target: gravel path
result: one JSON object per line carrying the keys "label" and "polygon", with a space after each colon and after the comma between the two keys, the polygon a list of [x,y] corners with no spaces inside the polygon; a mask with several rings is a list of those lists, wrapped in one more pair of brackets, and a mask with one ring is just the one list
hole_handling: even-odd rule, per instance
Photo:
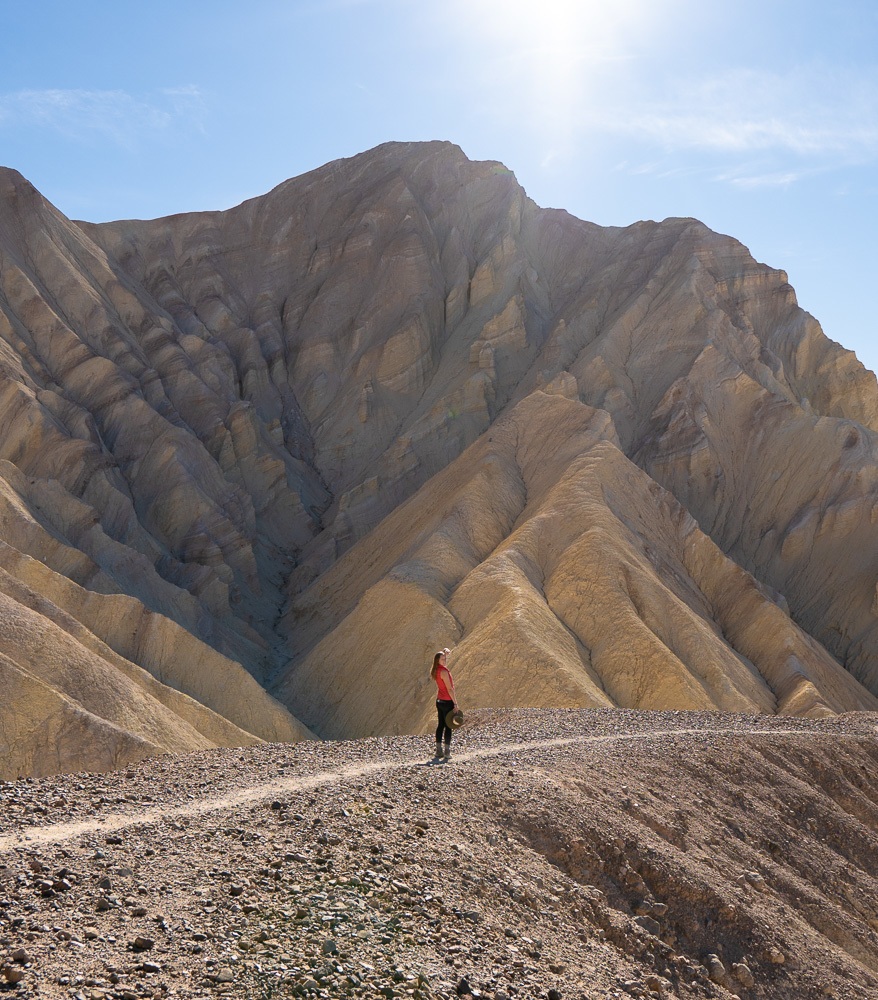
{"label": "gravel path", "polygon": [[[171,807],[161,806],[141,811],[114,813],[95,819],[27,827],[14,834],[0,837],[0,853],[26,845],[34,847],[56,843],[93,833],[109,833],[137,825],[162,823],[241,807],[286,793],[303,791],[325,785],[378,774],[395,769],[423,765],[423,754],[408,759],[377,762],[321,772],[305,777],[295,777],[257,783],[220,796],[206,796]],[[505,757],[579,743],[603,743],[638,740],[653,740],[663,737],[703,734],[703,728],[693,729],[680,728],[641,733],[615,733],[611,735],[570,737],[512,743],[454,754],[454,763],[458,765],[486,757]],[[749,735],[784,739],[808,735],[792,729],[773,729],[769,731],[752,729]],[[740,734],[741,728],[724,729],[719,727],[711,730],[714,736]]]}
{"label": "gravel path", "polygon": [[7,968],[8,989],[20,996],[73,998],[356,996],[447,998],[472,993],[497,1000],[520,997],[878,997],[878,727],[875,715],[852,715],[819,722],[710,714],[527,710],[477,713],[457,738],[451,763],[427,764],[427,738],[401,736],[344,743],[275,745],[154,759],[126,771],[6,782],[0,823],[0,966]]}

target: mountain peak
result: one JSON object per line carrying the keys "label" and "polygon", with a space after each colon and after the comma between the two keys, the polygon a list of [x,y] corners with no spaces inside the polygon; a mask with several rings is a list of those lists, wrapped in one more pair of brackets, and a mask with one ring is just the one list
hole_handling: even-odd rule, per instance
{"label": "mountain peak", "polygon": [[[15,734],[5,773],[85,766],[231,742],[425,731],[435,722],[425,665],[435,649],[453,645],[456,677],[469,705],[710,710],[817,717],[878,707],[872,524],[878,397],[875,379],[799,308],[784,273],[757,263],[740,243],[687,218],[608,229],[535,205],[501,163],[471,161],[452,143],[388,143],[297,177],[228,211],[186,214],[152,221],[75,225],[56,212],[0,201],[4,438],[0,445],[0,496],[3,506],[0,592],[8,607],[6,698],[0,729]],[[49,635],[57,656],[37,655],[40,635]],[[10,170],[9,189],[34,190]]]}

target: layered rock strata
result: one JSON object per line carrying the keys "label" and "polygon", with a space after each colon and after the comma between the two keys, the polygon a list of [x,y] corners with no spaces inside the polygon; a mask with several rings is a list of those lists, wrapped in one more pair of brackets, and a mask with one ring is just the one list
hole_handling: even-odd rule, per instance
{"label": "layered rock strata", "polygon": [[[500,164],[470,162],[450,143],[391,144],[308,173],[230,211],[96,225],[70,222],[14,171],[0,172],[0,521],[6,574],[80,624],[102,647],[257,738],[288,739],[307,734],[358,735],[427,726],[430,698],[425,668],[434,645],[456,645],[461,695],[468,705],[627,705],[817,714],[878,706],[876,564],[876,379],[799,308],[785,274],[756,263],[742,245],[687,218],[606,229],[536,206]],[[39,701],[11,666],[4,675],[13,705]],[[57,693],[53,671],[37,673],[26,642],[11,660]]]}

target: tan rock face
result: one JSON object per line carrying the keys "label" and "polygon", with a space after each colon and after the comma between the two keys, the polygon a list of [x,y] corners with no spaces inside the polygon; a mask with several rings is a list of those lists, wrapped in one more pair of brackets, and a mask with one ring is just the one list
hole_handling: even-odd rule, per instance
{"label": "tan rock face", "polygon": [[[230,211],[97,226],[69,222],[14,171],[0,172],[0,563],[11,581],[48,600],[47,621],[66,615],[91,637],[78,677],[104,671],[143,670],[162,686],[148,694],[211,743],[238,739],[224,725],[267,740],[320,735],[410,731],[430,725],[432,691],[425,674],[433,647],[453,644],[463,705],[612,705],[818,714],[878,706],[878,570],[874,567],[878,398],[875,378],[799,309],[785,274],[755,263],[743,246],[686,218],[608,230],[536,206],[497,164],[470,162],[449,143],[392,144],[314,171]],[[34,666],[29,622],[6,641],[6,684],[21,719],[47,717],[64,698],[121,733],[118,759],[177,747],[156,710],[120,716],[107,706],[84,704],[72,677]],[[55,736],[45,753],[5,750],[9,771],[86,765],[84,736],[59,755]],[[166,700],[170,690],[186,693],[186,710]],[[195,726],[194,704],[217,717]]]}

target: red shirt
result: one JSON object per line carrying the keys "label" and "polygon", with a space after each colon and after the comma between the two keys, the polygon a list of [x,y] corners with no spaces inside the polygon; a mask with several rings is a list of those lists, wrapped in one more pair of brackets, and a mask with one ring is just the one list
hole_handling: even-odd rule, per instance
{"label": "red shirt", "polygon": [[451,680],[451,675],[446,666],[439,666],[435,678],[437,685],[437,700],[452,701],[454,700],[449,692],[448,684],[446,684],[445,673]]}

